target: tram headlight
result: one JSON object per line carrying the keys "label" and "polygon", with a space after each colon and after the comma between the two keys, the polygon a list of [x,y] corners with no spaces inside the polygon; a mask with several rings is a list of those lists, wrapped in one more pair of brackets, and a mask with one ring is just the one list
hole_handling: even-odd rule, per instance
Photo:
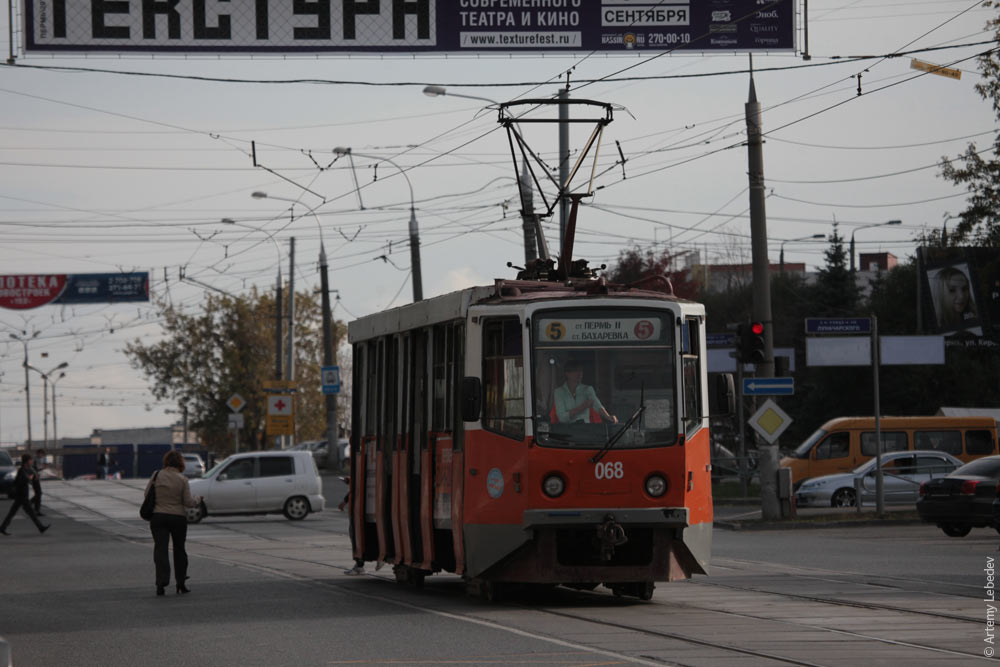
{"label": "tram headlight", "polygon": [[565,490],[565,482],[561,476],[553,474],[545,478],[543,482],[542,488],[545,495],[551,498],[555,498],[561,496]]}
{"label": "tram headlight", "polygon": [[645,489],[647,494],[652,497],[659,497],[665,494],[667,490],[667,481],[661,474],[653,474],[648,477],[645,482]]}

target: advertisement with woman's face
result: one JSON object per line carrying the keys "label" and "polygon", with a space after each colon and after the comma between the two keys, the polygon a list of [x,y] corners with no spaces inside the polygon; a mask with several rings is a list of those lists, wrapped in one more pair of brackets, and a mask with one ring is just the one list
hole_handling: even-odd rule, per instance
{"label": "advertisement with woman's face", "polygon": [[977,335],[982,335],[981,324],[970,277],[969,267],[967,263],[961,263],[926,271],[936,316],[938,328],[941,333],[964,331]]}

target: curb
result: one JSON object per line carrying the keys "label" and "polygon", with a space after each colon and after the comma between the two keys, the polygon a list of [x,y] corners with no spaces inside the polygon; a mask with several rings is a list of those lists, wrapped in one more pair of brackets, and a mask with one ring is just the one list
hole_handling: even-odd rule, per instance
{"label": "curb", "polygon": [[927,523],[919,519],[908,518],[892,519],[874,519],[818,521],[807,521],[799,520],[777,521],[750,520],[746,521],[713,521],[713,528],[735,531],[814,529],[854,527],[917,525]]}

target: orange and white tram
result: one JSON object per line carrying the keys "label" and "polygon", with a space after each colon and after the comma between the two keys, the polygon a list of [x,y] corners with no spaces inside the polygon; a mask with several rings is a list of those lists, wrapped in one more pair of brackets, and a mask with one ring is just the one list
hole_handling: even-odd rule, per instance
{"label": "orange and white tram", "polygon": [[490,595],[507,582],[557,584],[589,589],[603,583],[617,594],[649,599],[655,582],[683,579],[708,572],[713,520],[704,307],[668,293],[610,285],[602,280],[578,282],[499,280],[492,286],[473,287],[362,318],[348,324],[353,351],[353,404],[351,446],[351,530],[355,558],[394,564],[397,579],[422,585],[425,575],[442,571],[460,574],[470,586]]}

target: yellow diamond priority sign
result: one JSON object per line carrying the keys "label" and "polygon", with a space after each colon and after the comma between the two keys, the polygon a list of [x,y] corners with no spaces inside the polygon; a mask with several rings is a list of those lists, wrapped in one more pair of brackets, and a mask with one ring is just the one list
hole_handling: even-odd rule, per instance
{"label": "yellow diamond priority sign", "polygon": [[768,399],[748,421],[749,425],[770,444],[774,443],[793,421],[773,400]]}
{"label": "yellow diamond priority sign", "polygon": [[238,393],[234,393],[228,400],[226,404],[234,413],[238,413],[246,405],[246,401]]}

